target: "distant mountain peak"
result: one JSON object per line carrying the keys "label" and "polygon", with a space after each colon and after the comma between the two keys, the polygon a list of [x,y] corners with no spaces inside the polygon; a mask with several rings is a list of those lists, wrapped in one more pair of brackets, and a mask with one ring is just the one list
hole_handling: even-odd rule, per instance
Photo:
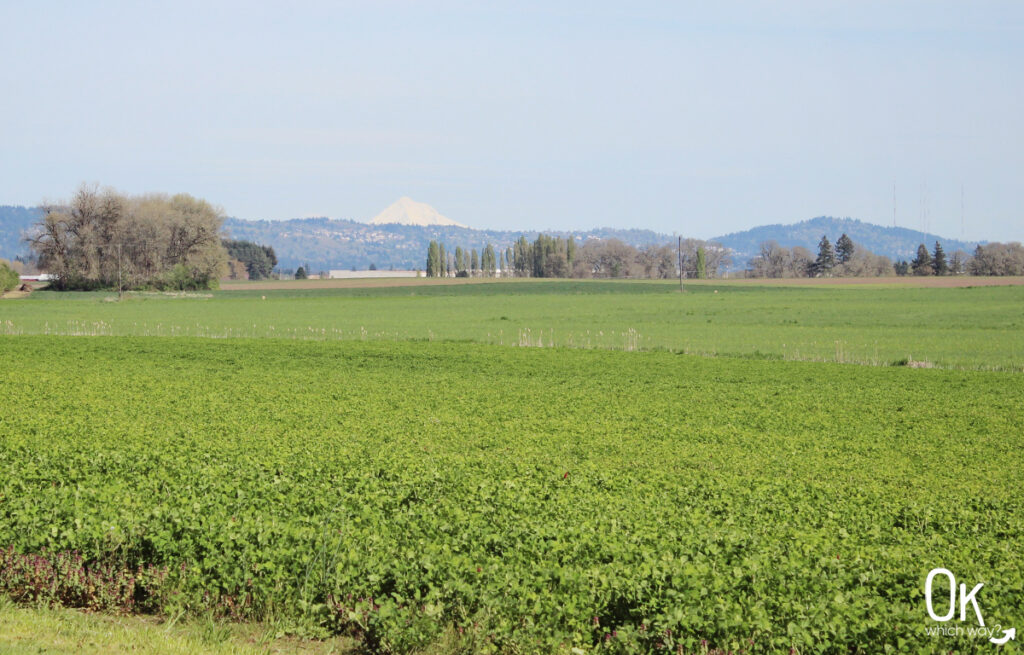
{"label": "distant mountain peak", "polygon": [[444,216],[433,207],[425,203],[415,201],[408,197],[402,197],[377,215],[369,223],[374,225],[393,224],[423,226],[437,225],[463,227],[467,227]]}

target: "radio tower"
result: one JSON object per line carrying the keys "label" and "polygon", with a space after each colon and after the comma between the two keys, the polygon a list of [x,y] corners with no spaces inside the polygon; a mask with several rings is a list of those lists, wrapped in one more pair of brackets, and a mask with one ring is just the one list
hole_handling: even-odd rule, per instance
{"label": "radio tower", "polygon": [[893,227],[896,228],[896,184],[894,180],[893,189]]}
{"label": "radio tower", "polygon": [[964,186],[962,183],[961,188],[961,240],[964,240],[965,236],[964,210]]}

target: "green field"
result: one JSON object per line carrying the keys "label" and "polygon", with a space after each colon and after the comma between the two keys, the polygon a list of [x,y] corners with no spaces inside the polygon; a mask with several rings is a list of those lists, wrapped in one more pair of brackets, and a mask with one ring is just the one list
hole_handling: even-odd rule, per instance
{"label": "green field", "polygon": [[[990,651],[987,637],[930,635],[923,589],[929,570],[944,566],[966,585],[986,584],[978,597],[987,627],[1024,628],[1024,477],[1019,454],[1024,443],[1024,291],[1020,287],[972,289],[796,288],[695,284],[685,296],[660,283],[534,283],[437,288],[219,293],[210,298],[145,297],[113,304],[101,294],[47,295],[0,303],[0,398],[0,588],[19,602],[81,605],[98,609],[283,622],[298,634],[351,634],[372,651],[521,652],[663,652],[840,653]],[[515,348],[502,336],[529,329],[532,339],[549,329],[558,348]],[[787,360],[816,359],[885,364],[905,357],[935,363],[935,369]],[[579,342],[586,331],[630,333],[638,339]],[[67,332],[137,336],[60,337]]]}
{"label": "green field", "polygon": [[0,304],[0,334],[239,337],[344,340],[448,340],[505,345],[560,346],[629,350],[665,349],[685,353],[872,364],[909,360],[924,361],[940,367],[1024,370],[1024,286],[959,288],[867,287],[785,287],[716,282],[690,283],[686,295],[672,282],[629,282],[517,280],[495,284],[346,289],[211,292],[180,297],[138,294],[120,303],[109,293],[62,294],[39,291],[23,302]]}

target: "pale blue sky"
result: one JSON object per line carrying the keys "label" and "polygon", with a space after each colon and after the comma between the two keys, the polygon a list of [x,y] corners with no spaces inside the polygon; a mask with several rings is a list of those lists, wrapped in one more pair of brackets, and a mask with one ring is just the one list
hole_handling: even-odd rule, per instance
{"label": "pale blue sky", "polygon": [[792,222],[824,214],[891,224],[894,182],[899,225],[930,230],[949,237],[961,236],[961,186],[965,189],[966,238],[1024,240],[1024,2],[605,3],[601,2],[38,2],[0,1],[0,204],[28,204],[68,196],[80,183],[94,181],[130,192],[183,191],[207,198],[237,217],[274,219],[311,215],[367,220],[403,194],[431,204],[449,217],[475,227],[577,229],[599,226],[640,227],[704,238],[770,222]]}

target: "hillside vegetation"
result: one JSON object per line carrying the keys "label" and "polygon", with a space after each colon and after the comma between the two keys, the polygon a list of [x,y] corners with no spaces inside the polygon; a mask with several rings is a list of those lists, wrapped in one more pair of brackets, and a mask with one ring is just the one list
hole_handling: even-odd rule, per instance
{"label": "hillside vegetation", "polygon": [[915,256],[918,246],[923,243],[931,247],[936,241],[941,242],[949,253],[961,250],[972,254],[978,242],[957,240],[903,227],[883,226],[854,219],[823,216],[791,224],[764,225],[747,230],[717,237],[712,239],[733,251],[734,261],[742,267],[750,259],[759,255],[763,243],[773,241],[785,248],[799,247],[815,253],[822,235],[828,235],[834,239],[841,234],[847,234],[854,242],[877,255],[884,256],[892,260],[909,260]]}

